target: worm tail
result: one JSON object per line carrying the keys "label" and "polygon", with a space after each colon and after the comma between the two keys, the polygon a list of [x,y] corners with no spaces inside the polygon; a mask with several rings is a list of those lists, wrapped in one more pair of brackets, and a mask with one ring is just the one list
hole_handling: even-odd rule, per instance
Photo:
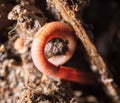
{"label": "worm tail", "polygon": [[77,82],[83,84],[96,84],[97,83],[97,79],[96,79],[95,75],[94,75],[91,73],[84,72],[76,69],[77,68],[68,67],[60,66],[59,71],[59,77],[63,79],[68,80],[75,82]]}

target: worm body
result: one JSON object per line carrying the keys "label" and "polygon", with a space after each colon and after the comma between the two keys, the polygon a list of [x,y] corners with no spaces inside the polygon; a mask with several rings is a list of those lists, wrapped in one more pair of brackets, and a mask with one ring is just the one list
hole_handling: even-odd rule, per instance
{"label": "worm body", "polygon": [[[80,71],[74,68],[70,67],[58,66],[61,65],[67,61],[71,58],[75,51],[76,46],[76,42],[74,34],[75,34],[74,31],[71,26],[65,23],[59,22],[51,22],[42,27],[42,28],[36,35],[33,41],[31,50],[32,56],[33,61],[35,65],[39,70],[45,74],[52,76],[56,78],[61,78],[63,79],[72,81],[82,83],[86,83],[88,84],[93,82],[91,81],[93,78],[90,74]],[[59,38],[64,40],[68,40],[68,49],[69,49],[66,54],[67,55],[57,56],[52,58],[48,60],[47,59],[45,56],[45,51],[44,53],[45,46],[49,40],[53,39],[54,38]]]}

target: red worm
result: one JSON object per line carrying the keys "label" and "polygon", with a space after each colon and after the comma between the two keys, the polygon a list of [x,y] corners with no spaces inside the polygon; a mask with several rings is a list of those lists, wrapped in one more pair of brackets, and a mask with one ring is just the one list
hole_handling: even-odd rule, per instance
{"label": "red worm", "polygon": [[[89,84],[94,82],[94,76],[93,76],[90,74],[76,69],[71,67],[57,66],[60,65],[61,65],[69,59],[71,58],[75,50],[76,46],[76,41],[74,35],[75,34],[73,28],[69,25],[65,23],[59,22],[51,22],[42,27],[42,28],[36,35],[33,41],[31,50],[32,54],[32,58],[35,65],[42,73],[49,75],[56,78],[61,78],[67,80],[74,81],[72,82],[77,82],[85,84]],[[59,56],[55,58],[48,61],[45,55],[45,51],[44,51],[46,43],[53,38],[58,38],[69,41],[68,42],[68,51],[63,57]],[[57,59],[59,58],[59,60],[55,60]]]}

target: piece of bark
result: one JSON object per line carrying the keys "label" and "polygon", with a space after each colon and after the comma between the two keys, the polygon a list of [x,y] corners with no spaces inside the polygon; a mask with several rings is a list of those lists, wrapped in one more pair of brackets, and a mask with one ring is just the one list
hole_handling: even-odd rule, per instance
{"label": "piece of bark", "polygon": [[101,56],[99,54],[97,50],[96,49],[96,48],[90,39],[88,35],[88,34],[84,28],[82,23],[80,19],[79,20],[77,12],[74,11],[72,7],[68,2],[68,0],[52,0],[51,2],[56,8],[57,9],[58,9],[61,15],[64,20],[71,24],[75,31],[77,36],[78,36],[84,46],[89,58],[91,65],[92,70],[98,75],[99,75],[98,78],[103,85],[107,94],[110,96],[114,103],[120,103],[120,93],[119,89],[115,83],[105,63]]}

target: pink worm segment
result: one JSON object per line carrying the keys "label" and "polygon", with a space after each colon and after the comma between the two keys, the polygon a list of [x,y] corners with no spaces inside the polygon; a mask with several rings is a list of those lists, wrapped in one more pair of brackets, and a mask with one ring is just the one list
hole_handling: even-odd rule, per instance
{"label": "pink worm segment", "polygon": [[74,31],[70,25],[60,22],[52,22],[47,24],[39,31],[35,37],[35,39],[33,40],[31,52],[32,52],[32,58],[35,65],[41,72],[54,77],[57,78],[61,78],[63,79],[72,81],[86,84],[90,84],[93,83],[94,78],[91,74],[83,72],[74,68],[70,67],[66,67],[62,66],[58,67],[54,64],[50,63],[45,56],[44,50],[46,43],[50,40],[54,38],[60,38],[64,40],[68,40],[68,46],[69,50],[67,54],[69,59],[71,58],[75,50],[74,48],[76,47],[76,43],[74,35]]}

